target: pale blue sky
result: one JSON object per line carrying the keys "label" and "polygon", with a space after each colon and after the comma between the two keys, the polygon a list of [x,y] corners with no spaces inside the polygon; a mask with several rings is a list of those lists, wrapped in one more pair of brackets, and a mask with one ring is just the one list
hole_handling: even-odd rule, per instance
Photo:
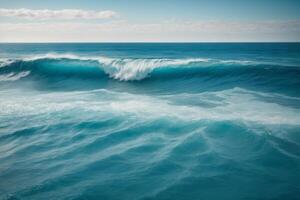
{"label": "pale blue sky", "polygon": [[207,19],[218,19],[241,20],[290,20],[300,19],[300,0],[148,0],[93,0],[61,0],[57,1],[53,0],[9,0],[0,0],[0,4],[2,8],[19,8],[42,9],[63,9],[67,8],[74,9],[86,9],[113,10],[120,13],[125,17],[132,20],[150,20],[170,18],[192,19],[196,18]]}
{"label": "pale blue sky", "polygon": [[[0,37],[0,41],[117,41],[300,41],[300,33],[300,0],[254,0],[250,1],[242,0],[153,0],[149,1],[137,0],[62,0],[58,1],[52,0],[0,0],[0,9],[5,9],[0,15],[0,30],[3,34]],[[81,18],[74,15],[65,17],[65,13],[56,14],[56,17],[49,16],[39,17],[36,11],[44,10],[57,11],[67,9],[76,9],[84,12],[89,11],[101,12],[104,11],[110,11],[114,14],[103,17],[103,13],[96,16],[90,13],[85,14],[86,18]],[[31,12],[30,16],[36,14],[36,17],[24,17],[23,13],[15,14],[15,12],[22,12],[17,9],[29,9],[25,12]],[[25,27],[24,34],[17,34],[12,32],[12,30],[21,31]],[[54,28],[52,35],[49,31],[43,34],[45,28]],[[66,30],[55,30],[56,23],[58,27],[66,27]],[[78,29],[82,28],[86,31],[81,37]],[[63,26],[64,22],[67,26]],[[92,27],[93,24],[97,26]]]}

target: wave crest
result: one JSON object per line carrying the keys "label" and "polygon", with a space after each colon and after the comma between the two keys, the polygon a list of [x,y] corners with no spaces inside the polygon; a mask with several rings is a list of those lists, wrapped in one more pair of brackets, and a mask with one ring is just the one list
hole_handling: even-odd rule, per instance
{"label": "wave crest", "polygon": [[188,65],[194,63],[208,62],[210,60],[201,58],[189,59],[106,59],[101,58],[97,61],[102,64],[103,64],[103,68],[106,73],[110,75],[112,78],[124,81],[133,80],[140,80],[145,78],[155,69],[162,67],[172,67],[177,66]]}

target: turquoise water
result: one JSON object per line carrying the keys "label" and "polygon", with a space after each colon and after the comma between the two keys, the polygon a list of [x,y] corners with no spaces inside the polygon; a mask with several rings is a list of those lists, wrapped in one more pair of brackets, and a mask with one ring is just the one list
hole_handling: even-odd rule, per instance
{"label": "turquoise water", "polygon": [[244,43],[162,44],[158,43],[132,44],[128,43],[118,44],[72,44],[0,44],[0,199],[173,199],[286,199],[299,199],[300,185],[300,43],[295,43]]}

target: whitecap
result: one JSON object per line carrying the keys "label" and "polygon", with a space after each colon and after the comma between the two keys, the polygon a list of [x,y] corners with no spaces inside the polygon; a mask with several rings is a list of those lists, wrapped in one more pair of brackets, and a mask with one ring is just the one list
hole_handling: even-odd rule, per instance
{"label": "whitecap", "polygon": [[16,73],[11,72],[13,73],[11,73],[0,75],[0,81],[15,81],[27,76],[30,74],[30,71],[22,71],[24,72]]}

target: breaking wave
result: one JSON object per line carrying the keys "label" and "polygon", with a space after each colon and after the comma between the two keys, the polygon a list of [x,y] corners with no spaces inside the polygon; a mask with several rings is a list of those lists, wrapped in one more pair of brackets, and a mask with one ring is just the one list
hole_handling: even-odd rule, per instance
{"label": "breaking wave", "polygon": [[[55,74],[62,74],[66,75],[67,73],[74,74],[75,70],[79,73],[85,72],[85,73],[94,73],[92,76],[103,72],[111,78],[122,81],[128,81],[141,80],[151,76],[152,74],[159,73],[166,74],[164,73],[175,74],[177,69],[181,72],[190,72],[194,74],[201,69],[211,71],[217,69],[208,69],[212,67],[217,68],[227,67],[227,68],[240,66],[247,67],[261,67],[262,65],[266,67],[271,66],[271,63],[258,63],[254,61],[238,60],[221,60],[205,58],[188,58],[180,59],[158,58],[149,58],[145,59],[137,58],[119,58],[97,57],[90,57],[78,56],[70,54],[46,54],[46,55],[30,57],[21,59],[10,59],[0,60],[0,70],[1,74],[8,74],[15,73],[11,76],[19,76],[20,71],[51,72],[55,72]],[[30,73],[25,74],[29,75]]]}
{"label": "breaking wave", "polygon": [[[76,199],[260,199],[297,199],[299,191],[300,134],[300,44],[111,44],[2,44],[0,50],[0,81],[0,199]],[[60,52],[64,54],[42,54],[46,52]]]}

